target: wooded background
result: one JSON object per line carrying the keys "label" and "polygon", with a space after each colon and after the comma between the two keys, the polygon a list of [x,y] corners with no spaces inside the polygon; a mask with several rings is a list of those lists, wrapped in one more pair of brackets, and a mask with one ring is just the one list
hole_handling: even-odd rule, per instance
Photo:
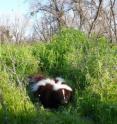
{"label": "wooded background", "polygon": [[17,16],[12,19],[12,21],[10,21],[9,17],[5,17],[1,16],[0,19],[0,39],[1,43],[8,42],[14,42],[19,43],[24,41],[28,41],[32,42],[37,41],[42,41],[46,42],[50,41],[53,35],[57,33],[61,30],[61,28],[69,27],[74,28],[86,33],[89,37],[95,35],[93,36],[99,37],[104,35],[104,36],[108,38],[109,42],[117,42],[117,0],[65,0],[43,0],[43,2],[40,0],[27,0],[27,1],[29,5],[29,12],[24,16],[22,18]]}

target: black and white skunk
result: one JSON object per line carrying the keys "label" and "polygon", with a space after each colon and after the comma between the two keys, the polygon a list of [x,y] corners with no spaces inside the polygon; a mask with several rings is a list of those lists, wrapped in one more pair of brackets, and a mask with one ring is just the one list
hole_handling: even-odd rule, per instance
{"label": "black and white skunk", "polygon": [[55,108],[59,106],[59,105],[63,105],[68,103],[70,101],[72,94],[72,88],[69,86],[65,84],[65,80],[63,78],[59,77],[55,78],[56,79],[45,78],[42,76],[37,76],[35,77],[31,77],[29,81],[31,84],[31,91],[34,95],[34,96],[39,98],[39,100],[43,105],[45,107],[51,108]]}

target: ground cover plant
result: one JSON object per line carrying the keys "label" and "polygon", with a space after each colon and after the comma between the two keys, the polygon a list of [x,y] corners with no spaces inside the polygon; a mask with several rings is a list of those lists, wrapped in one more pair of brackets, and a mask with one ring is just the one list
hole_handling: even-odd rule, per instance
{"label": "ground cover plant", "polygon": [[[94,123],[101,124],[116,124],[117,120],[117,44],[110,44],[106,38],[102,36],[98,38],[95,37],[89,38],[81,32],[77,30],[71,29],[63,29],[60,34],[54,36],[51,42],[47,43],[34,43],[30,44],[24,43],[18,45],[16,44],[2,44],[0,47],[0,103],[0,122],[8,124],[24,124],[28,123],[30,124],[34,123],[47,124],[79,124],[90,124]],[[49,110],[44,108],[40,103],[32,102],[32,101],[28,92],[28,83],[27,76],[39,73],[52,77],[57,76],[61,76],[66,79],[68,84],[74,89],[74,93],[72,101],[68,106],[62,106],[56,110]]]}

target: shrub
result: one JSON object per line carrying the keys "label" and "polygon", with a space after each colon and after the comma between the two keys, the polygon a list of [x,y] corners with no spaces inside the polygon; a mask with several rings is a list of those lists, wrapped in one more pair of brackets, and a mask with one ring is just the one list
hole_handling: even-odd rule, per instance
{"label": "shrub", "polygon": [[[1,72],[8,76],[6,77],[2,73],[2,82],[5,82],[0,84],[2,90],[2,94],[5,93],[4,98],[5,103],[8,107],[8,115],[15,118],[15,115],[19,114],[18,115],[21,121],[17,121],[18,117],[15,121],[25,123],[28,118],[29,123],[55,123],[56,121],[61,124],[66,123],[89,123],[81,119],[76,117],[81,116],[86,118],[86,121],[94,120],[94,123],[103,124],[115,124],[117,120],[117,74],[117,49],[116,45],[108,43],[108,40],[103,37],[97,38],[93,37],[89,38],[85,35],[79,31],[72,29],[63,29],[60,34],[56,35],[50,43],[35,43],[31,45],[27,44],[27,45],[22,44],[18,46],[14,45],[1,45],[1,57],[0,55],[1,62]],[[26,92],[26,86],[23,84],[28,83],[26,79],[29,74],[42,73],[49,76],[61,76],[66,79],[69,84],[74,90],[74,96],[71,104],[58,110],[56,111],[46,111],[41,105],[39,108],[35,107],[31,102]],[[0,108],[1,109],[0,114],[5,112],[3,110],[3,105],[1,103]],[[24,115],[25,111],[29,112]],[[25,101],[27,106],[24,105]],[[14,96],[17,94],[17,97]],[[13,101],[17,101],[16,103]],[[48,122],[46,121],[48,118]],[[69,119],[66,118],[69,117]]]}

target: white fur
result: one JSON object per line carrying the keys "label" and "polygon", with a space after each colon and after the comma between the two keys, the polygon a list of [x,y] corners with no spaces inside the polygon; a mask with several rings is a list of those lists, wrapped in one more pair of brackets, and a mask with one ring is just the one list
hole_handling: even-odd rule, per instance
{"label": "white fur", "polygon": [[65,90],[63,88],[62,91],[64,99],[65,101]]}
{"label": "white fur", "polygon": [[67,86],[69,85],[63,84],[54,84],[53,86],[53,90],[56,91],[60,89],[65,89],[71,91],[72,91],[71,87]]}
{"label": "white fur", "polygon": [[30,88],[32,88],[32,92],[33,92],[37,91],[40,86],[46,86],[44,85],[49,84],[54,85],[55,84],[54,80],[47,78],[48,79],[43,79],[39,81]]}
{"label": "white fur", "polygon": [[54,78],[56,79],[58,84],[61,84],[66,81],[64,79],[60,77],[59,77]]}
{"label": "white fur", "polygon": [[61,83],[65,80],[61,78],[56,78],[59,79],[60,82],[59,83],[55,83],[55,81],[51,79],[47,78],[48,79],[43,79],[32,85],[31,90],[32,88],[32,92],[36,92],[40,86],[45,86],[47,84],[51,84],[53,86],[53,90],[56,91],[60,89],[65,89],[71,91],[72,91],[71,87],[67,86],[69,85],[63,84]]}

